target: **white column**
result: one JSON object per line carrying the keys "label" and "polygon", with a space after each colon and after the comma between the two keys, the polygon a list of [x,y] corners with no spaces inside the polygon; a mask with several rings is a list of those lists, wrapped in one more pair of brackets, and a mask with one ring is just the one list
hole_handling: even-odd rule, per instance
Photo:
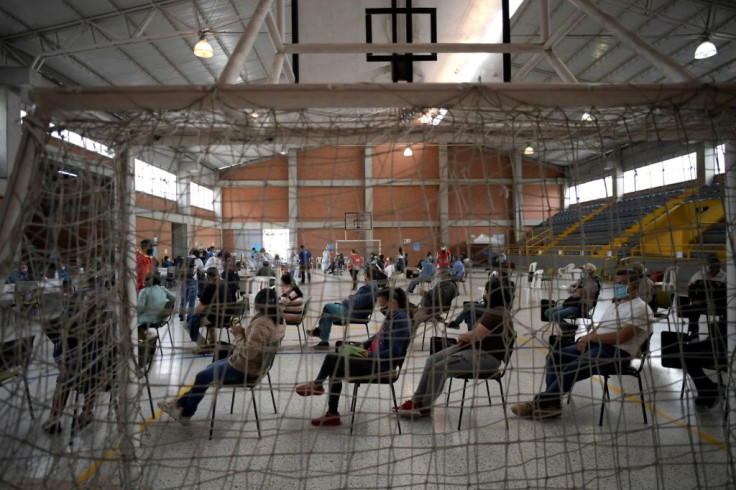
{"label": "white column", "polygon": [[439,144],[439,212],[440,232],[441,242],[449,246],[449,189],[448,152],[446,144]]}
{"label": "white column", "polygon": [[[726,232],[727,248],[727,288],[728,308],[727,313],[728,335],[728,346],[729,352],[733,352],[736,347],[736,265],[733,258],[736,251],[736,141],[728,141],[726,145],[725,159],[726,177],[726,185],[724,201],[727,228]],[[733,390],[730,390],[731,400],[731,410],[736,409],[734,402],[736,395]],[[736,366],[730,365],[731,371],[726,379],[732,379],[736,374]],[[730,430],[731,443],[736,443],[736,432]]]}
{"label": "white column", "polygon": [[513,189],[514,215],[514,237],[516,244],[520,243],[523,237],[524,224],[523,207],[523,201],[522,162],[521,154],[517,151],[513,151],[511,154]]}
{"label": "white column", "polygon": [[[372,214],[374,209],[374,193],[372,171],[372,147],[366,145],[364,151],[364,197],[365,209],[364,211]],[[364,240],[372,240],[374,235],[373,233],[373,229],[363,231],[365,232]]]}
{"label": "white column", "polygon": [[699,185],[708,185],[713,183],[714,176],[716,175],[716,150],[715,145],[711,142],[703,142],[698,145],[696,152],[696,162],[697,174],[696,179]]}
{"label": "white column", "polygon": [[290,248],[297,249],[298,200],[298,184],[297,161],[297,150],[290,148],[288,155],[288,211],[288,225],[290,238]]}
{"label": "white column", "polygon": [[6,87],[0,87],[0,196],[6,196],[8,181],[11,174],[21,138],[21,126],[19,122],[21,105],[20,97],[15,93]]}

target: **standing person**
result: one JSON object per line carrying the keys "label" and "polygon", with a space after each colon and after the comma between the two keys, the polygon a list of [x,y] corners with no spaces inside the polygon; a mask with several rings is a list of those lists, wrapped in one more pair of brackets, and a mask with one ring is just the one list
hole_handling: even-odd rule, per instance
{"label": "standing person", "polygon": [[289,259],[289,264],[290,272],[292,276],[292,279],[297,280],[299,277],[299,257],[296,251],[292,249]]}
{"label": "standing person", "polygon": [[302,286],[305,282],[305,277],[310,284],[311,282],[311,260],[312,256],[311,252],[307,249],[306,250],[303,244],[300,247],[299,258],[299,262],[301,278],[300,284],[301,282]]}
{"label": "standing person", "polygon": [[443,267],[451,267],[451,257],[452,257],[451,253],[447,248],[447,246],[443,244],[440,249],[437,253],[437,264],[436,264],[438,268]]}
{"label": "standing person", "polygon": [[322,384],[329,379],[329,390],[328,409],[324,416],[311,420],[313,426],[336,426],[341,424],[338,408],[343,379],[347,376],[357,376],[372,377],[390,371],[405,354],[405,347],[411,336],[411,324],[407,310],[407,301],[405,292],[401,289],[386,288],[377,293],[377,301],[385,319],[380,331],[361,344],[360,355],[327,354],[314,381],[302,384],[296,387],[296,393],[301,396],[318,396],[323,394],[325,390]]}
{"label": "standing person", "polygon": [[205,270],[209,269],[209,268],[213,267],[217,268],[219,274],[222,275],[224,268],[224,263],[222,251],[218,251],[217,253],[209,257],[206,261],[204,266]]}
{"label": "standing person", "polygon": [[182,274],[181,279],[179,318],[180,322],[185,321],[185,312],[184,308],[187,304],[186,317],[187,321],[193,313],[199,291],[199,284],[201,276],[204,276],[205,271],[203,262],[200,258],[200,251],[197,249],[192,249],[189,256],[180,265]]}
{"label": "standing person", "polygon": [[397,273],[396,266],[394,263],[393,258],[389,257],[386,265],[383,272],[386,276],[386,277],[390,279],[393,275]]}
{"label": "standing person", "polygon": [[272,349],[271,344],[278,342],[284,337],[285,326],[279,315],[276,292],[272,289],[266,288],[259,291],[254,298],[254,307],[256,314],[246,328],[236,324],[230,329],[235,339],[235,348],[229,357],[210,364],[196,375],[192,388],[180,397],[157,403],[158,407],[185,426],[189,424],[208,388],[215,380],[233,383],[239,382],[246,383],[255,382],[264,372],[265,353]]}
{"label": "standing person", "polygon": [[399,246],[396,261],[396,272],[401,273],[405,271],[406,263],[406,259],[404,255],[403,248]]}
{"label": "standing person", "polygon": [[352,249],[350,253],[349,259],[348,266],[352,280],[352,290],[357,290],[358,275],[359,271],[363,269],[363,258],[357,254],[356,250]]}
{"label": "standing person", "polygon": [[323,252],[322,257],[322,264],[321,264],[323,272],[326,275],[331,266],[331,255],[328,245]]}
{"label": "standing person", "polygon": [[141,291],[144,287],[145,278],[148,274],[152,274],[154,271],[154,265],[152,257],[153,253],[152,241],[148,239],[143,239],[140,243],[140,248],[137,252],[136,256],[137,276],[137,291]]}

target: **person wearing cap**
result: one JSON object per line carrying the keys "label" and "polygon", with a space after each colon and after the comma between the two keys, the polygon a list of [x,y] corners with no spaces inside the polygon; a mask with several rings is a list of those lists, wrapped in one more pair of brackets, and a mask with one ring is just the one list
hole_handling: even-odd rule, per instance
{"label": "person wearing cap", "polygon": [[437,253],[437,264],[436,264],[438,268],[443,267],[451,267],[451,257],[452,257],[451,253],[447,248],[447,246],[443,244],[440,249]]}
{"label": "person wearing cap", "polygon": [[[716,257],[707,259],[703,268],[695,273],[691,278],[688,284],[688,297],[682,298],[681,315],[688,319],[688,330],[691,338],[697,338],[699,331],[699,319],[702,314],[713,314],[717,316],[725,315],[727,291],[726,292],[727,278],[726,273],[721,270],[721,261]],[[690,304],[685,304],[689,296]]]}
{"label": "person wearing cap", "polygon": [[190,390],[179,397],[157,403],[158,407],[185,426],[189,424],[191,419],[208,388],[215,380],[230,383],[254,383],[264,374],[266,354],[275,342],[280,342],[285,332],[285,325],[280,316],[277,292],[270,288],[259,290],[254,299],[254,308],[256,313],[247,326],[235,325],[230,330],[235,338],[235,346],[230,356],[210,364],[196,375],[194,383]]}
{"label": "person wearing cap", "polygon": [[587,316],[588,312],[594,305],[601,288],[600,279],[595,275],[596,271],[596,266],[590,262],[582,266],[583,275],[579,280],[568,288],[570,295],[561,305],[549,308],[543,312],[544,318],[548,321],[556,323],[559,325],[561,332],[561,346],[573,344],[577,327],[574,323],[570,323],[566,320],[572,316],[578,317]]}
{"label": "person wearing cap", "polygon": [[653,313],[656,313],[658,306],[658,300],[656,295],[654,282],[650,279],[644,266],[641,262],[631,262],[628,267],[638,273],[640,279],[638,289],[639,297],[648,304]]}

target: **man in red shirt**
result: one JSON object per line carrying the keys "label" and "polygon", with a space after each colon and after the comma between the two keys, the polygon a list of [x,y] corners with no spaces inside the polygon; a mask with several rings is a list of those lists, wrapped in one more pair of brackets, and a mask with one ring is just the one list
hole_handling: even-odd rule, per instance
{"label": "man in red shirt", "polygon": [[147,274],[154,274],[154,268],[152,256],[153,252],[152,243],[150,239],[143,239],[140,243],[140,250],[138,250],[136,255],[137,275],[137,290],[140,291],[144,288],[144,281]]}
{"label": "man in red shirt", "polygon": [[451,252],[447,249],[446,245],[442,245],[440,249],[437,253],[437,268],[448,267],[448,269],[451,265]]}

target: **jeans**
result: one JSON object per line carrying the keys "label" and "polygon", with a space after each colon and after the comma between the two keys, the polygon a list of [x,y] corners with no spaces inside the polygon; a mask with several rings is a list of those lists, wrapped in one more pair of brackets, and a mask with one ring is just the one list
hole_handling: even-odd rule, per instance
{"label": "jeans", "polygon": [[311,270],[309,265],[300,265],[299,270],[300,268],[300,278],[301,284],[304,284],[306,278],[311,284]]}
{"label": "jeans", "polygon": [[407,292],[412,293],[414,292],[414,290],[418,284],[423,283],[431,283],[433,277],[429,276],[417,276],[410,281],[410,283],[407,288]]}
{"label": "jeans", "polygon": [[453,320],[459,325],[463,323],[466,323],[468,331],[471,331],[477,320],[481,318],[486,308],[486,304],[482,302],[465,302],[463,305],[463,311]]}
{"label": "jeans", "polygon": [[337,324],[344,323],[349,312],[343,310],[341,303],[329,303],[324,306],[318,322],[319,326],[320,334],[319,336],[321,341],[328,341],[330,336],[332,325]]}
{"label": "jeans", "polygon": [[387,361],[383,361],[373,358],[367,358],[347,356],[335,354],[328,354],[325,358],[315,381],[320,384],[330,377],[329,389],[328,408],[328,412],[332,414],[338,414],[339,397],[342,389],[342,384],[343,378],[358,377],[364,377],[386,371],[391,370],[391,364]]}
{"label": "jeans", "polygon": [[192,314],[187,321],[190,335],[190,339],[195,342],[199,339],[199,332],[201,321],[201,319],[205,316],[201,314]]}
{"label": "jeans", "polygon": [[257,381],[260,376],[248,375],[234,368],[228,364],[228,359],[222,359],[217,362],[211,364],[197,374],[195,378],[194,386],[177,400],[176,405],[183,408],[182,415],[190,417],[195,413],[199,404],[210,385],[215,381],[226,383],[241,383],[245,384]]}
{"label": "jeans", "polygon": [[577,325],[566,322],[565,318],[572,315],[580,316],[581,312],[581,306],[557,306],[548,309],[544,312],[544,316],[547,320],[558,324],[563,334],[570,332],[574,333],[577,329]]}
{"label": "jeans", "polygon": [[584,380],[595,374],[604,375],[614,374],[627,367],[630,363],[630,354],[610,344],[590,343],[587,351],[580,353],[576,345],[572,345],[559,349],[554,349],[547,355],[545,370],[546,391],[536,397],[541,405],[559,404],[561,395],[568,392],[577,381]]}
{"label": "jeans", "polygon": [[497,370],[501,364],[499,360],[487,352],[470,347],[459,350],[457,346],[451,346],[428,357],[425,362],[425,366],[419,382],[412,398],[413,401],[423,408],[429,408],[442,392],[446,379],[456,373],[482,373],[486,374]]}
{"label": "jeans", "polygon": [[198,281],[193,279],[187,279],[185,283],[182,284],[181,288],[180,311],[179,310],[180,319],[184,314],[184,306],[188,305],[187,314],[188,319],[192,314],[196,304],[198,289]]}

